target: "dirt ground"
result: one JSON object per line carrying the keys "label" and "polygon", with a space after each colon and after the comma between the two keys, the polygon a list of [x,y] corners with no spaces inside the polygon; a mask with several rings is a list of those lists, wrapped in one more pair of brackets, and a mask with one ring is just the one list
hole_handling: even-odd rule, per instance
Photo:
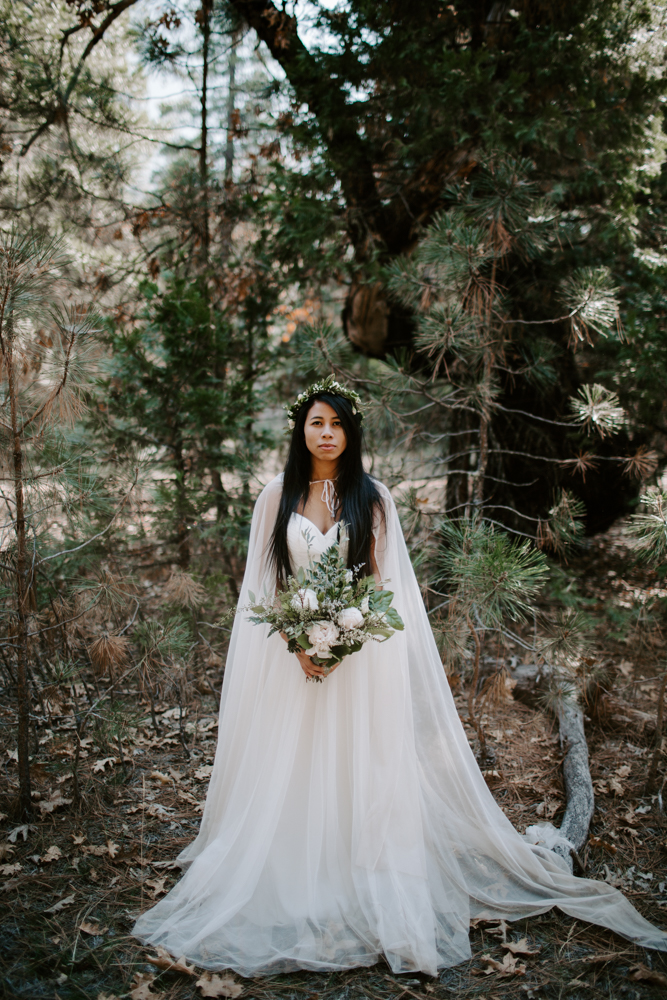
{"label": "dirt ground", "polygon": [[[117,698],[132,721],[119,742],[90,728],[76,766],[79,802],[73,775],[76,760],[73,703],[90,695],[85,682],[73,684],[69,697],[54,692],[36,709],[33,755],[35,815],[29,824],[18,823],[11,814],[17,788],[12,693],[6,690],[0,708],[0,740],[6,792],[0,800],[0,940],[1,996],[31,1000],[95,1000],[237,996],[267,1000],[369,998],[496,1000],[503,998],[655,998],[667,996],[667,954],[644,951],[597,927],[581,924],[556,912],[513,924],[481,923],[471,928],[472,960],[433,978],[423,975],[395,976],[384,963],[344,973],[279,975],[245,980],[226,972],[208,978],[196,969],[165,970],[149,961],[157,952],[141,947],[129,934],[136,915],[167,891],[179,876],[172,860],[197,831],[215,748],[220,665],[214,659],[202,663],[184,719],[172,699],[157,705],[157,732],[139,686],[123,687]],[[648,620],[642,609],[662,595],[659,578],[636,565],[621,531],[594,540],[553,582],[553,601],[581,606],[594,620],[594,661],[604,669],[604,679],[587,725],[596,807],[589,843],[582,856],[587,875],[617,884],[647,918],[667,928],[667,819],[661,795],[643,796],[655,715],[659,672],[667,651],[658,621]],[[498,801],[519,830],[547,818],[558,824],[564,805],[561,771],[562,752],[554,722],[540,708],[509,699],[489,710],[483,722],[496,759],[485,775]],[[507,657],[512,651],[489,648],[487,654]],[[667,781],[663,752],[659,787]],[[465,712],[462,692],[457,692],[462,716]]]}

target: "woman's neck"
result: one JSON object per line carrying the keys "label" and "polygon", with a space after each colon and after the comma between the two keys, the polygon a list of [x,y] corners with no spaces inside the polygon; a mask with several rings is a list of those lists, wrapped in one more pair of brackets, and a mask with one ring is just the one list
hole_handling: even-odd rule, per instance
{"label": "woman's neck", "polygon": [[311,464],[310,482],[314,482],[328,479],[331,480],[336,480],[338,461],[336,460],[327,461],[313,457]]}

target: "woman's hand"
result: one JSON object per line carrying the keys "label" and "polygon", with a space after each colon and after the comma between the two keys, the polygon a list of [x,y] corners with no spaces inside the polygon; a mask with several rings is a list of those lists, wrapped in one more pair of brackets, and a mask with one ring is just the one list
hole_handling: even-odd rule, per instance
{"label": "woman's hand", "polygon": [[334,670],[336,665],[328,670],[321,666],[314,664],[312,658],[303,651],[295,654],[300,664],[302,669],[308,678],[324,678]]}
{"label": "woman's hand", "polygon": [[[327,670],[322,666],[314,664],[311,658],[303,651],[298,651],[295,654],[302,669],[308,678],[312,679],[319,677],[323,679],[335,670],[338,664],[337,663],[331,668]],[[287,642],[288,638],[284,632],[280,632],[281,637]]]}

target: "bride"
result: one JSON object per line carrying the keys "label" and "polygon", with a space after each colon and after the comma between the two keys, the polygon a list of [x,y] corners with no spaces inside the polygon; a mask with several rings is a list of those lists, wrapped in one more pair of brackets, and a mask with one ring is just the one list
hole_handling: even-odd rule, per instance
{"label": "bride", "polygon": [[363,471],[360,401],[356,393],[329,377],[301,394],[289,410],[293,431],[284,473],[266,486],[256,502],[239,607],[249,604],[249,593],[271,593],[299,568],[318,558],[338,537],[340,523],[347,524],[348,565],[390,582],[395,606],[407,626],[384,643],[369,642],[317,684],[303,682],[323,673],[305,653],[290,654],[282,637],[237,615],[229,647],[220,710],[218,747],[199,836],[177,859],[187,872],[167,896],[138,918],[133,934],[208,969],[230,968],[245,976],[297,969],[336,970],[373,965],[383,954],[394,972],[420,971],[430,974],[470,958],[468,932],[471,918],[520,919],[558,907],[568,915],[602,925],[643,946],[667,950],[667,935],[648,922],[618,890],[603,882],[573,877],[558,854],[523,840],[496,803],[477,766],[456,711],[389,491]]}

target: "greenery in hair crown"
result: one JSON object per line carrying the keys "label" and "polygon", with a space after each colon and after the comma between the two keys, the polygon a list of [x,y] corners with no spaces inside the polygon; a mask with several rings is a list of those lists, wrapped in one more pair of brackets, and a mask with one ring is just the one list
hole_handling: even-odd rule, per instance
{"label": "greenery in hair crown", "polygon": [[293,404],[285,405],[290,429],[294,429],[296,417],[300,409],[310,398],[319,393],[327,393],[344,397],[351,403],[353,414],[362,413],[362,402],[360,396],[353,390],[338,382],[332,374],[324,379],[311,385],[298,395]]}

